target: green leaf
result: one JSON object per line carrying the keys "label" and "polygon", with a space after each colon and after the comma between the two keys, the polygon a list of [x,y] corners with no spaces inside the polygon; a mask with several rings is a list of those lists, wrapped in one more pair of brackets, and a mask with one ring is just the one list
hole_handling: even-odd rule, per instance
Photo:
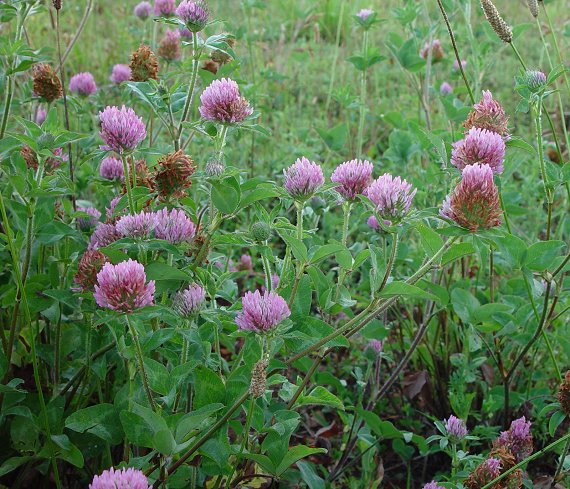
{"label": "green leaf", "polygon": [[558,410],[553,413],[550,418],[549,421],[548,427],[550,436],[554,437],[557,429],[564,420],[566,417],[565,413],[561,410]]}
{"label": "green leaf", "polygon": [[346,141],[348,137],[348,129],[346,123],[342,123],[330,129],[315,129],[319,135],[323,140],[327,146],[329,148],[333,151],[339,151],[345,147]]}
{"label": "green leaf", "polygon": [[163,430],[160,430],[154,434],[153,441],[154,448],[159,452],[166,455],[172,455],[175,451],[177,445],[171,432],[167,429]]}
{"label": "green leaf", "polygon": [[112,404],[104,403],[82,409],[71,414],[65,421],[65,427],[73,431],[81,433],[88,432],[102,439],[111,444],[116,444],[120,442],[122,438],[122,433],[119,422],[119,415],[116,409]]}
{"label": "green leaf", "polygon": [[531,270],[538,271],[542,271],[548,269],[554,261],[566,247],[566,242],[554,240],[552,241],[543,241],[535,243],[528,248],[524,261],[524,265]]}
{"label": "green leaf", "polygon": [[470,323],[474,313],[480,306],[479,301],[467,290],[456,288],[451,293],[451,301],[455,311],[462,321],[466,323]]}
{"label": "green leaf", "polygon": [[170,374],[167,368],[161,363],[151,358],[144,358],[145,369],[146,369],[151,390],[162,395],[167,395],[171,389],[170,378]]}
{"label": "green leaf", "polygon": [[309,462],[305,461],[299,460],[296,464],[301,474],[303,481],[308,485],[309,489],[325,489],[326,487],[325,481],[318,474],[313,464]]}
{"label": "green leaf", "polygon": [[199,408],[211,404],[223,402],[225,397],[225,388],[224,384],[217,374],[211,370],[205,367],[194,370],[194,387],[195,391],[194,406],[195,408]]}
{"label": "green leaf", "polygon": [[425,291],[414,285],[399,281],[389,283],[380,293],[378,297],[395,297],[400,296],[421,299],[428,299],[438,301],[438,297],[430,293]]}
{"label": "green leaf", "polygon": [[232,214],[237,208],[240,201],[240,196],[237,190],[233,186],[220,182],[216,182],[212,184],[211,196],[214,206],[220,211],[225,214]]}
{"label": "green leaf", "polygon": [[442,248],[443,244],[443,239],[433,230],[422,223],[417,223],[415,226],[420,235],[421,241],[422,246],[428,257],[432,257]]}
{"label": "green leaf", "polygon": [[295,407],[310,405],[324,405],[333,407],[344,411],[344,406],[341,400],[322,386],[316,386],[310,393],[306,395],[301,395],[295,405]]}
{"label": "green leaf", "polygon": [[277,467],[275,472],[277,476],[282,475],[288,468],[299,460],[313,454],[320,453],[325,453],[328,451],[323,448],[312,448],[302,445],[297,445],[289,450],[286,454],[282,461]]}
{"label": "green leaf", "polygon": [[313,265],[326,258],[339,252],[346,250],[346,247],[340,244],[326,244],[319,247],[312,248],[309,251],[310,260],[309,263]]}
{"label": "green leaf", "polygon": [[443,254],[441,264],[442,266],[452,262],[464,256],[474,253],[475,249],[472,243],[466,242],[464,243],[459,243],[452,246]]}
{"label": "green leaf", "polygon": [[182,281],[191,281],[191,276],[187,273],[168,264],[154,261],[145,267],[145,271],[148,280],[163,281],[167,280]]}

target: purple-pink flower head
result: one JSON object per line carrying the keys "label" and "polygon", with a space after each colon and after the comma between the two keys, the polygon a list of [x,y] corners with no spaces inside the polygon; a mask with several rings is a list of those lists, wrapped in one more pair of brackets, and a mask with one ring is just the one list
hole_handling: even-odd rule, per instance
{"label": "purple-pink flower head", "polygon": [[439,39],[434,39],[430,46],[429,42],[426,42],[420,52],[421,57],[427,60],[430,51],[431,49],[431,55],[432,63],[441,60],[444,56],[444,52]]}
{"label": "purple-pink flower head", "polygon": [[85,97],[95,94],[97,91],[97,87],[94,78],[92,74],[88,72],[83,72],[75,75],[70,79],[69,86],[69,91],[74,94]]}
{"label": "purple-pink flower head", "polygon": [[237,316],[235,321],[240,330],[248,330],[260,333],[268,331],[274,328],[285,319],[290,316],[290,311],[286,302],[282,297],[275,293],[266,291],[262,294],[257,290],[254,292],[246,292],[242,300],[242,310]]}
{"label": "purple-pink flower head", "polygon": [[100,168],[100,177],[110,180],[124,180],[124,170],[122,161],[120,159],[113,156],[108,156],[101,161]]}
{"label": "purple-pink flower head", "polygon": [[[460,70],[459,69],[459,64],[456,58],[453,63],[453,69],[456,71]],[[467,65],[467,61],[465,60],[461,60],[461,66],[464,70],[465,69]]]}
{"label": "purple-pink flower head", "polygon": [[431,481],[431,482],[424,485],[423,488],[424,489],[446,489],[442,486],[438,485],[435,481]]}
{"label": "purple-pink flower head", "polygon": [[169,212],[167,208],[164,208],[155,213],[155,234],[156,238],[166,240],[174,244],[192,241],[196,233],[196,226],[182,210],[173,209]]}
{"label": "purple-pink flower head", "polygon": [[377,340],[378,339],[373,339],[368,342],[367,347],[368,348],[373,350],[378,354],[382,353],[384,344],[383,341]]}
{"label": "purple-pink flower head", "polygon": [[155,0],[154,7],[154,11],[155,15],[159,16],[168,17],[174,15],[176,11],[176,4],[175,0]]}
{"label": "purple-pink flower head", "polygon": [[346,200],[356,200],[357,196],[361,194],[369,184],[372,176],[373,166],[368,160],[363,161],[355,159],[340,164],[334,171],[331,177],[332,182],[337,184],[336,189]]}
{"label": "purple-pink flower head", "polygon": [[[113,198],[109,204],[109,207],[106,208],[106,216],[107,220],[113,222],[116,220],[115,211],[116,206],[121,199],[121,196],[116,196],[118,197]],[[123,212],[124,214],[124,210],[123,208]]]}
{"label": "purple-pink flower head", "polygon": [[127,237],[137,239],[148,239],[156,226],[156,218],[155,213],[142,211],[140,213],[121,216],[117,221],[115,225],[117,232],[123,237]]}
{"label": "purple-pink flower head", "polygon": [[207,25],[209,18],[209,10],[205,0],[182,0],[176,10],[176,14],[186,25],[189,30],[193,32],[199,32]]}
{"label": "purple-pink flower head", "polygon": [[206,293],[203,287],[193,282],[189,287],[181,291],[177,292],[173,299],[173,307],[181,316],[189,318],[199,311],[205,301]]}
{"label": "purple-pink flower head", "polygon": [[137,116],[133,109],[128,108],[123,105],[121,109],[115,106],[107,106],[99,115],[101,126],[100,136],[106,144],[102,149],[114,151],[119,154],[122,154],[134,150],[140,142],[144,140],[146,136],[146,129],[141,117]]}
{"label": "purple-pink flower head", "polygon": [[35,118],[35,121],[37,125],[41,126],[45,120],[47,116],[47,114],[46,110],[40,107],[37,110]]}
{"label": "purple-pink flower head", "polygon": [[296,160],[294,164],[284,170],[285,188],[292,197],[297,200],[306,200],[313,196],[324,183],[325,181],[322,169],[317,163],[309,161],[305,156]]}
{"label": "purple-pink flower head", "polygon": [[77,217],[77,224],[79,229],[84,231],[88,231],[97,226],[99,219],[102,213],[93,207],[79,207],[77,210],[91,217]]}
{"label": "purple-pink flower head", "polygon": [[135,16],[142,20],[144,20],[148,19],[151,15],[153,11],[153,8],[151,4],[147,1],[142,1],[134,7],[134,11],[133,11]]}
{"label": "purple-pink flower head", "polygon": [[373,10],[369,8],[366,8],[362,9],[356,14],[361,20],[365,22],[366,21],[374,14],[374,10]]}
{"label": "purple-pink flower head", "polygon": [[532,423],[524,417],[514,420],[511,424],[509,430],[501,432],[499,438],[494,442],[494,448],[501,447],[508,449],[515,457],[518,463],[519,462],[531,455],[533,451],[533,438],[530,430]]}
{"label": "purple-pink flower head", "polygon": [[230,79],[223,78],[220,80],[214,80],[203,92],[200,98],[201,102],[199,109],[201,115],[204,119],[225,124],[240,123],[253,113],[253,110],[246,99],[240,95],[239,87],[236,82]]}
{"label": "purple-pink flower head", "polygon": [[444,96],[453,93],[453,89],[451,85],[447,82],[443,82],[440,86],[440,94]]}
{"label": "purple-pink flower head", "polygon": [[111,72],[110,80],[112,83],[119,84],[126,81],[129,81],[131,76],[131,69],[129,65],[123,64],[115,64],[112,69],[112,74]]}
{"label": "purple-pink flower head", "polygon": [[240,258],[239,268],[242,270],[247,270],[249,271],[253,270],[253,261],[251,256],[247,254],[243,254]]}
{"label": "purple-pink flower head", "polygon": [[453,220],[460,226],[465,228],[472,232],[476,232],[480,229],[488,229],[501,225],[501,209],[498,190],[493,179],[493,172],[489,165],[468,165],[463,171],[461,181],[445,200],[439,214]]}
{"label": "purple-pink flower head", "polygon": [[452,440],[452,441],[456,443],[462,440],[467,436],[468,432],[466,427],[464,421],[458,418],[453,415],[449,415],[451,416],[445,421],[445,428],[448,435]]}
{"label": "purple-pink flower head", "polygon": [[91,236],[89,245],[87,249],[93,250],[97,250],[107,246],[118,240],[122,237],[118,232],[114,224],[108,223],[99,223]]}
{"label": "purple-pink flower head", "polygon": [[547,82],[547,78],[546,74],[541,71],[537,70],[527,70],[524,75],[523,78],[528,88],[533,92],[537,92],[541,90],[545,86]]}
{"label": "purple-pink flower head", "polygon": [[451,158],[451,163],[461,171],[467,166],[475,164],[487,164],[492,169],[494,173],[501,174],[504,169],[503,165],[505,154],[505,144],[503,138],[497,133],[475,127],[471,127],[464,138],[454,143]]}
{"label": "purple-pink flower head", "polygon": [[376,215],[386,221],[390,221],[391,224],[396,224],[402,220],[408,213],[411,206],[412,200],[417,191],[406,180],[399,177],[393,177],[390,173],[386,173],[375,180],[365,189],[364,194],[371,200],[374,205]]}
{"label": "purple-pink flower head", "polygon": [[483,91],[483,96],[480,102],[474,105],[472,110],[463,125],[467,130],[476,127],[497,133],[505,138],[509,138],[508,127],[508,117],[500,103],[493,99],[491,91]]}
{"label": "purple-pink flower head", "polygon": [[159,45],[157,53],[159,56],[170,62],[175,61],[181,58],[182,53],[181,52],[180,37],[181,35],[179,30],[167,30],[164,36]]}
{"label": "purple-pink flower head", "polygon": [[146,282],[146,275],[143,265],[133,260],[129,259],[116,265],[109,263],[105,264],[101,270],[97,275],[97,283],[95,287],[94,297],[98,305],[102,307],[122,312],[130,312],[148,305],[152,304],[155,291],[155,281]]}
{"label": "purple-pink flower head", "polygon": [[113,467],[108,470],[103,471],[101,475],[95,475],[92,482],[89,486],[89,489],[150,489],[152,488],[143,472],[139,470],[131,468],[125,468],[115,471]]}

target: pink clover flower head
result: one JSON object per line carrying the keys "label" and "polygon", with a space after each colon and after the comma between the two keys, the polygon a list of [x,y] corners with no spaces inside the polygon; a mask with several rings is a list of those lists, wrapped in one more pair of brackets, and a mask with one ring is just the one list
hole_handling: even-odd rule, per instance
{"label": "pink clover flower head", "polygon": [[475,127],[471,127],[464,138],[454,143],[451,158],[451,163],[461,171],[467,166],[475,164],[486,164],[490,166],[494,173],[501,174],[504,170],[503,165],[506,147],[503,138],[497,133]]}
{"label": "pink clover flower head", "polygon": [[199,32],[207,25],[210,14],[208,6],[204,0],[183,0],[176,9],[176,14],[186,25],[189,30],[193,32]]}
{"label": "pink clover flower head", "polygon": [[102,160],[100,166],[100,177],[110,180],[124,180],[124,170],[122,161],[118,158],[114,156],[108,156]]}
{"label": "pink clover flower head", "polygon": [[331,181],[337,184],[336,188],[337,192],[343,196],[347,200],[356,200],[357,196],[363,193],[363,192],[370,183],[372,176],[373,166],[368,160],[360,160],[354,159],[340,164],[334,171],[331,177]]}
{"label": "pink clover flower head", "polygon": [[182,317],[190,317],[199,311],[205,301],[206,293],[203,287],[195,283],[192,283],[185,289],[176,293],[173,299],[173,307]]}
{"label": "pink clover flower head", "polygon": [[317,163],[309,161],[305,156],[296,160],[294,164],[284,170],[284,186],[287,192],[296,200],[306,200],[315,194],[325,181],[322,169]]}
{"label": "pink clover flower head", "polygon": [[69,86],[69,91],[74,94],[84,97],[95,94],[97,91],[97,87],[94,78],[92,74],[88,72],[83,72],[75,75],[70,79]]}
{"label": "pink clover flower head", "polygon": [[155,229],[157,222],[155,213],[142,211],[140,213],[121,216],[117,221],[115,225],[117,232],[123,237],[127,237],[135,239],[146,239],[150,238],[152,231]]}
{"label": "pink clover flower head", "polygon": [[223,79],[213,81],[203,92],[200,97],[201,103],[199,111],[203,118],[212,121],[224,124],[232,124],[242,122],[254,112],[246,99],[240,95],[239,87],[236,82],[228,78],[221,78]]}
{"label": "pink clover flower head", "polygon": [[235,321],[241,331],[253,331],[257,333],[263,333],[273,329],[281,322],[285,319],[290,316],[290,311],[286,302],[282,297],[275,293],[266,291],[261,294],[257,289],[254,293],[247,291],[242,300],[242,310],[237,316]]}
{"label": "pink clover flower head", "polygon": [[97,275],[97,283],[95,286],[94,298],[99,306],[105,308],[122,312],[132,312],[137,309],[153,304],[155,289],[155,281],[146,282],[146,275],[143,265],[136,261],[130,259],[114,265],[110,263],[106,263]]}
{"label": "pink clover flower head", "polygon": [[119,154],[133,151],[137,146],[141,142],[146,138],[146,129],[141,117],[138,117],[132,108],[128,108],[123,105],[121,109],[115,106],[111,107],[107,106],[99,115],[101,126],[100,136],[105,143],[102,149],[113,151]]}
{"label": "pink clover flower head", "polygon": [[89,489],[152,489],[152,488],[143,472],[139,470],[131,468],[123,468],[116,471],[112,466],[109,470],[105,470],[99,475],[95,475],[92,482],[89,486]]}
{"label": "pink clover flower head", "polygon": [[174,244],[192,241],[196,233],[196,226],[188,217],[185,212],[181,210],[173,209],[169,212],[167,208],[164,208],[155,213],[155,235],[157,239],[163,239]]}
{"label": "pink clover flower head", "polygon": [[365,189],[364,194],[371,200],[375,207],[375,212],[377,216],[393,224],[400,222],[409,212],[413,198],[417,191],[412,185],[400,177],[393,177],[390,173],[386,173],[375,180]]}
{"label": "pink clover flower head", "polygon": [[467,166],[463,171],[461,181],[444,201],[439,214],[454,221],[460,226],[465,228],[474,233],[481,229],[489,229],[500,225],[502,213],[500,203],[498,190],[494,182],[492,169],[486,164],[482,165],[477,164]]}
{"label": "pink clover flower head", "polygon": [[112,83],[119,84],[126,81],[129,81],[131,76],[131,69],[129,65],[123,64],[115,64],[112,69],[112,74],[111,72],[110,80]]}

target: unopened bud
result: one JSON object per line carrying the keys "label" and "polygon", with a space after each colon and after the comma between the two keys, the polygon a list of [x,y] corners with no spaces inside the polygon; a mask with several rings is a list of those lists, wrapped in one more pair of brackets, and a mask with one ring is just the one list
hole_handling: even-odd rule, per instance
{"label": "unopened bud", "polygon": [[258,242],[265,242],[270,238],[272,233],[271,228],[267,223],[260,221],[254,223],[251,227],[251,234],[254,240]]}

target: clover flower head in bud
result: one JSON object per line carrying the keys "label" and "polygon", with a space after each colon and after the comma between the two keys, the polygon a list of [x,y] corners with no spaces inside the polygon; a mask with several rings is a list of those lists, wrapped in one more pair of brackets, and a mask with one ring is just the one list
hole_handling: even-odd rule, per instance
{"label": "clover flower head in bud", "polygon": [[174,15],[176,11],[176,4],[175,0],[155,0],[154,5],[154,15],[159,16],[168,17]]}
{"label": "clover flower head in bud", "polygon": [[441,43],[439,39],[435,39],[430,43],[426,42],[420,52],[420,56],[425,59],[427,59],[431,49],[431,57],[433,62],[440,61],[444,56],[444,52]]}
{"label": "clover flower head in bud", "polygon": [[140,213],[121,216],[117,221],[115,226],[117,231],[122,237],[126,237],[138,239],[148,239],[156,226],[156,217],[155,213],[142,211]]}
{"label": "clover flower head in bud", "polygon": [[112,74],[111,72],[110,80],[112,83],[119,84],[126,81],[129,81],[131,77],[131,69],[129,65],[125,64],[115,64],[112,69]]}
{"label": "clover flower head in bud", "polygon": [[502,447],[506,448],[509,452],[515,456],[517,462],[521,461],[533,453],[533,438],[530,430],[532,423],[524,417],[512,421],[510,428],[506,431],[502,432],[494,444],[494,448]]}
{"label": "clover flower head in bud", "polygon": [[200,310],[204,303],[206,298],[206,293],[203,287],[195,283],[192,283],[185,289],[176,293],[173,299],[173,308],[183,317],[190,318],[197,312]]}
{"label": "clover flower head in bud", "polygon": [[444,96],[448,95],[453,93],[453,89],[451,85],[447,82],[443,82],[440,86],[440,94]]}
{"label": "clover flower head in bud", "polygon": [[97,250],[86,250],[79,261],[77,271],[74,278],[74,282],[80,286],[84,290],[92,290],[97,281],[97,275],[103,265],[109,261],[103,253]]}
{"label": "clover flower head in bud", "polygon": [[240,95],[239,87],[236,82],[230,79],[223,78],[219,80],[214,80],[203,92],[200,97],[201,103],[199,110],[202,117],[208,120],[225,124],[232,124],[242,122],[254,112],[246,99]]}
{"label": "clover flower head in bud", "polygon": [[246,330],[258,333],[263,333],[273,329],[281,322],[285,319],[290,316],[290,311],[286,302],[282,297],[275,293],[266,291],[262,294],[257,290],[254,292],[246,292],[242,300],[242,310],[237,316],[235,321],[241,331]]}
{"label": "clover flower head in bud", "polygon": [[390,224],[396,224],[402,220],[409,212],[413,198],[417,191],[406,180],[399,177],[393,177],[390,173],[386,173],[375,180],[365,189],[364,193],[374,204],[376,216],[390,222]]}
{"label": "clover flower head in bud", "polygon": [[199,32],[207,25],[210,15],[208,6],[204,0],[183,0],[176,9],[176,14],[185,24],[190,31],[195,32]]}
{"label": "clover flower head in bud", "polygon": [[100,168],[100,176],[108,180],[124,180],[124,170],[122,161],[120,159],[113,156],[108,156],[101,161]]}
{"label": "clover flower head in bud", "polygon": [[88,231],[97,226],[99,219],[102,213],[93,207],[79,207],[77,210],[86,214],[91,217],[77,217],[77,224],[80,230]]}
{"label": "clover flower head in bud", "polygon": [[363,21],[365,22],[366,21],[375,13],[373,9],[368,8],[364,8],[359,11],[356,15],[358,17]]}
{"label": "clover flower head in bud", "polygon": [[465,228],[474,233],[481,229],[488,229],[501,225],[501,209],[498,190],[493,180],[493,172],[489,165],[480,165],[476,164],[467,166],[463,171],[461,181],[443,203],[439,214],[454,221],[460,226]]}
{"label": "clover flower head in bud", "polygon": [[431,481],[431,482],[424,485],[423,488],[424,489],[446,489],[442,486],[438,485],[435,481]]}
{"label": "clover flower head in bud", "polygon": [[271,226],[267,223],[263,221],[258,221],[253,223],[250,229],[251,235],[254,240],[260,243],[262,243],[270,239],[272,235],[272,231]]}
{"label": "clover flower head in bud", "polygon": [[133,109],[128,108],[123,105],[121,109],[109,106],[99,113],[99,117],[101,124],[101,130],[99,134],[101,138],[106,144],[102,149],[114,151],[119,154],[132,151],[136,148],[138,144],[144,140],[146,136],[146,129],[141,117],[137,116]]}
{"label": "clover flower head in bud", "polygon": [[533,92],[538,92],[545,86],[547,82],[547,78],[546,74],[541,71],[537,70],[527,70],[523,76],[524,81],[528,88]]}
{"label": "clover flower head in bud", "polygon": [[157,52],[160,57],[170,62],[178,60],[181,58],[180,30],[167,30],[163,38],[160,42],[159,47]]}
{"label": "clover flower head in bud", "polygon": [[152,488],[143,472],[139,470],[131,468],[125,468],[115,471],[113,467],[108,470],[103,471],[101,475],[95,475],[92,482],[89,486],[89,489],[152,489]]}
{"label": "clover flower head in bud", "polygon": [[331,177],[331,182],[338,184],[335,188],[346,200],[356,200],[357,196],[361,194],[369,184],[372,176],[373,166],[369,161],[365,160],[364,161],[355,159],[341,164],[335,169]]}
{"label": "clover flower head in bud", "polygon": [[33,94],[42,98],[49,103],[61,98],[63,93],[61,81],[55,71],[50,65],[40,63],[33,66],[32,70],[33,80]]}
{"label": "clover flower head in bud", "polygon": [[146,282],[146,275],[143,265],[136,261],[130,259],[114,265],[110,263],[105,264],[97,275],[97,283],[95,287],[94,297],[98,305],[105,308],[122,312],[132,312],[137,309],[153,304],[155,289],[155,281]]}
{"label": "clover flower head in bud", "polygon": [[45,120],[47,116],[47,111],[41,107],[37,109],[37,110],[35,118],[35,121],[37,125],[41,126]]}
{"label": "clover flower head in bud", "polygon": [[153,8],[151,4],[147,1],[143,1],[141,2],[135,6],[133,11],[135,16],[144,21],[145,20],[149,18],[152,14],[153,12]]}
{"label": "clover flower head in bud", "polygon": [[502,137],[497,133],[475,127],[471,127],[464,138],[454,143],[451,158],[451,163],[460,170],[464,170],[467,166],[475,164],[486,164],[492,169],[494,173],[501,174],[504,169],[503,164],[505,156],[505,143]]}
{"label": "clover flower head in bud", "polygon": [[317,163],[309,161],[305,156],[296,160],[294,164],[284,170],[284,185],[287,192],[296,200],[306,200],[314,195],[325,182],[322,169]]}
{"label": "clover flower head in bud", "polygon": [[458,418],[453,415],[449,415],[451,416],[445,421],[445,428],[448,435],[452,440],[452,441],[456,443],[462,440],[467,436],[468,432],[466,427],[464,421]]}
{"label": "clover flower head in bud", "polygon": [[92,74],[88,72],[83,72],[75,75],[70,79],[69,86],[69,91],[72,93],[82,97],[87,97],[96,93],[97,91],[97,87],[94,78]]}
{"label": "clover flower head in bud", "polygon": [[474,105],[472,110],[463,125],[467,130],[476,127],[497,133],[505,138],[509,138],[508,127],[508,118],[504,109],[498,101],[494,100],[491,91],[483,91],[483,96],[480,102]]}
{"label": "clover flower head in bud", "polygon": [[155,235],[157,239],[163,239],[175,244],[192,241],[196,233],[196,226],[188,217],[185,212],[181,210],[173,209],[169,212],[167,208],[164,208],[155,213]]}
{"label": "clover flower head in bud", "polygon": [[121,239],[122,235],[118,232],[114,224],[108,223],[99,223],[91,236],[89,245],[87,249],[93,250],[97,250],[105,247],[120,239]]}

